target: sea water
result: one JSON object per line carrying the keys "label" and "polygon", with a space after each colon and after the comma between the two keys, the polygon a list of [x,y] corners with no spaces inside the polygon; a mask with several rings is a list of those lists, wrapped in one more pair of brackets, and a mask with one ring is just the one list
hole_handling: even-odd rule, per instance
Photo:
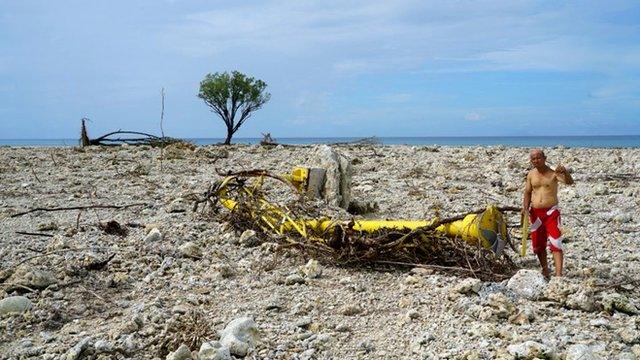
{"label": "sea water", "polygon": [[[610,136],[493,136],[471,137],[383,137],[365,138],[381,145],[404,145],[427,146],[431,145],[452,146],[496,146],[500,145],[512,147],[551,147],[560,146],[570,148],[576,147],[595,148],[640,148],[640,135],[612,135]],[[0,139],[0,146],[49,147],[58,147],[77,146],[79,143],[77,139]],[[296,145],[320,144],[351,143],[365,139],[361,137],[284,137],[275,139],[276,143]],[[224,139],[220,138],[185,138],[198,145],[208,145],[222,143]],[[263,138],[239,138],[233,138],[232,143],[243,144],[258,144]]]}

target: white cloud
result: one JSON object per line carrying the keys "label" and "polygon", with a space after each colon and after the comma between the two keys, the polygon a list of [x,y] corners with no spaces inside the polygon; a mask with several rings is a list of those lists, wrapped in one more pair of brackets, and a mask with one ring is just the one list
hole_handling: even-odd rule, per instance
{"label": "white cloud", "polygon": [[623,42],[609,43],[603,33],[622,38],[638,34],[633,25],[614,25],[600,21],[601,14],[616,8],[624,10],[625,4],[595,5],[584,10],[578,5],[567,5],[550,8],[533,1],[452,3],[431,1],[424,2],[407,0],[392,2],[333,2],[325,3],[273,2],[234,6],[190,14],[170,29],[169,42],[181,51],[196,56],[220,55],[243,49],[258,53],[267,53],[300,58],[312,57],[316,62],[332,64],[330,69],[342,74],[408,69],[418,70],[424,67],[431,72],[513,70],[553,70],[564,71],[601,70],[618,66],[635,67],[640,59],[640,47]]}
{"label": "white cloud", "polygon": [[470,112],[465,115],[465,119],[471,121],[476,121],[483,120],[485,117],[479,113],[477,112]]}

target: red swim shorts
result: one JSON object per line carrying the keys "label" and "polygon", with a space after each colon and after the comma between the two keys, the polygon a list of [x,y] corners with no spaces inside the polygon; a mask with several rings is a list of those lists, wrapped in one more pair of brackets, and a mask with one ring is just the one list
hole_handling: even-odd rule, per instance
{"label": "red swim shorts", "polygon": [[562,252],[563,248],[562,243],[562,238],[560,228],[561,224],[559,207],[554,206],[549,208],[542,208],[538,209],[534,208],[530,208],[530,233],[532,241],[532,248],[534,253],[538,254],[545,251],[545,243],[552,252]]}

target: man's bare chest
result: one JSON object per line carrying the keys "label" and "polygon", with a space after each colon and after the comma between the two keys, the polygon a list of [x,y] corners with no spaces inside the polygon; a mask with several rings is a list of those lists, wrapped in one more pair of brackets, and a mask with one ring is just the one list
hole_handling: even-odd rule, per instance
{"label": "man's bare chest", "polygon": [[541,188],[555,188],[557,185],[557,180],[554,173],[550,172],[549,174],[533,174],[531,178],[531,184],[534,189]]}

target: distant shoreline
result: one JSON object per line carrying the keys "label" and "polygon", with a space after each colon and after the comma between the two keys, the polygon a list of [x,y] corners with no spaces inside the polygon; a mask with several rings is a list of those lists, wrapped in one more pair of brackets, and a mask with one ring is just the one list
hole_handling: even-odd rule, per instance
{"label": "distant shoreline", "polygon": [[[577,147],[592,148],[640,148],[640,135],[601,135],[596,136],[490,136],[456,137],[376,137],[369,138],[361,137],[284,137],[274,139],[279,143],[287,145],[301,145],[345,143],[350,143],[365,139],[374,139],[377,145],[438,146],[496,146],[519,147],[554,147],[559,146],[571,148]],[[72,147],[78,145],[78,139],[0,139],[0,146],[23,147]],[[219,144],[223,142],[223,138],[184,138],[200,146]],[[263,138],[243,138],[239,137],[233,139],[233,144],[258,144]]]}

